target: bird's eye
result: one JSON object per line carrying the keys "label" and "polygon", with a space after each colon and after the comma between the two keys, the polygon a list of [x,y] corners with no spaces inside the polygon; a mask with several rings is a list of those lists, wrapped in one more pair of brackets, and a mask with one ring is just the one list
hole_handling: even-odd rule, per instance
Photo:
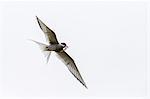
{"label": "bird's eye", "polygon": [[48,48],[47,46],[46,48]]}

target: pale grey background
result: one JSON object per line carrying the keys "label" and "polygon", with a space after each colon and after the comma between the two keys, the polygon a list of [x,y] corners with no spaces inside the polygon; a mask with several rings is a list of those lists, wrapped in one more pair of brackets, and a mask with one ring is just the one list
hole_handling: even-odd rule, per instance
{"label": "pale grey background", "polygon": [[[57,97],[58,96],[75,96],[79,97],[86,96],[100,96],[109,97],[118,96],[123,97],[138,96],[145,96],[146,90],[145,86],[146,82],[146,25],[147,27],[146,18],[146,3],[112,2],[69,2],[38,2],[20,3],[14,2],[12,3],[5,3],[1,4],[1,53],[1,75],[0,88],[1,86],[0,95],[3,96],[40,96],[44,97],[51,96]],[[69,47],[67,51],[74,59],[89,89],[85,89],[71,74],[60,60],[58,60],[54,53],[51,55],[49,63],[47,65],[45,59],[37,45],[27,40],[28,39],[33,39],[41,42],[45,42],[45,38],[36,21],[35,16],[36,15],[52,29],[56,32],[58,40],[62,42],[66,42]]]}

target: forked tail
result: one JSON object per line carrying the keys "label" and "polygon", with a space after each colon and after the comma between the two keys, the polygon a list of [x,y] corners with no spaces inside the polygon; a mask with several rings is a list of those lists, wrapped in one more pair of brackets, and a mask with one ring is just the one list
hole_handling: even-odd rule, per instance
{"label": "forked tail", "polygon": [[38,44],[42,52],[46,58],[47,61],[46,62],[48,63],[50,57],[51,51],[49,51],[45,48],[49,46],[47,45],[42,43],[32,40],[30,40]]}

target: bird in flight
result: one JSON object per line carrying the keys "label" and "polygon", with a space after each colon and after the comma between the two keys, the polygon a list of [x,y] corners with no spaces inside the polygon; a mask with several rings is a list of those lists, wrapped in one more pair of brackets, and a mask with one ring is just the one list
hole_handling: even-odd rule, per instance
{"label": "bird in flight", "polygon": [[41,29],[44,33],[47,41],[49,44],[49,45],[44,44],[33,40],[31,40],[38,44],[40,48],[44,54],[47,60],[48,63],[48,61],[52,51],[55,52],[59,59],[66,65],[68,69],[79,82],[80,80],[80,82],[83,86],[87,88],[87,87],[77,67],[76,66],[75,62],[74,61],[65,51],[68,47],[65,43],[59,43],[57,39],[56,34],[48,27],[36,16],[37,21]]}

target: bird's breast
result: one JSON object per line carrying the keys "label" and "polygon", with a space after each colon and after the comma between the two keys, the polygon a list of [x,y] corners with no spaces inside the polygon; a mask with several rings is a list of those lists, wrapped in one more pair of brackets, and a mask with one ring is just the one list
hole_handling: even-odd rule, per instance
{"label": "bird's breast", "polygon": [[63,50],[63,46],[59,44],[52,44],[48,46],[48,48],[50,51],[54,51],[58,52],[62,50]]}

